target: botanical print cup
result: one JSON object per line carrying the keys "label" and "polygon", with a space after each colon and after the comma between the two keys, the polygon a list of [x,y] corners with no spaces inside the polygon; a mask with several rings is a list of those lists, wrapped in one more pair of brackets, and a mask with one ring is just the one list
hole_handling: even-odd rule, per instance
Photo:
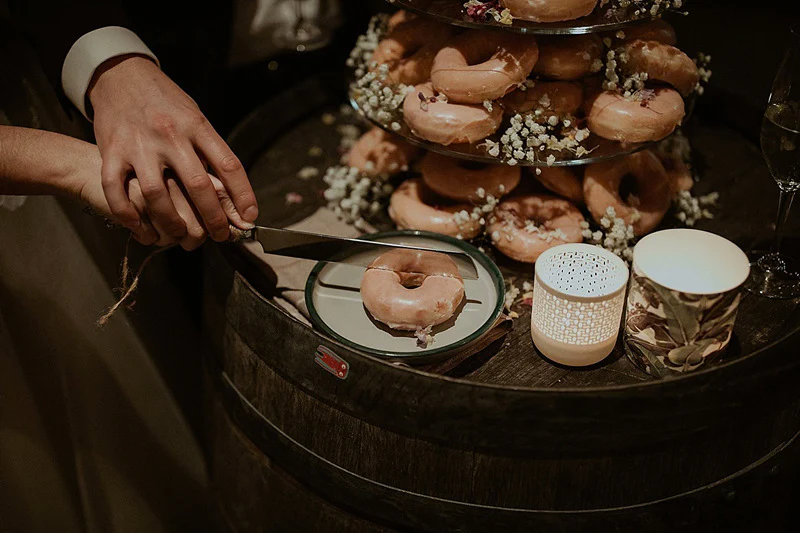
{"label": "botanical print cup", "polygon": [[627,265],[613,253],[597,246],[585,244],[565,244],[551,248],[540,255],[536,262],[532,305],[531,332],[534,344],[541,353],[552,361],[569,366],[585,366],[597,363],[610,354],[616,344],[625,303],[625,289],[629,275]]}
{"label": "botanical print cup", "polygon": [[690,229],[673,229],[653,233],[640,240],[635,246],[625,322],[624,343],[627,355],[632,362],[652,375],[659,377],[692,371],[702,367],[721,354],[730,341],[740,299],[740,288],[749,275],[749,261],[743,251],[730,241],[712,233]]}

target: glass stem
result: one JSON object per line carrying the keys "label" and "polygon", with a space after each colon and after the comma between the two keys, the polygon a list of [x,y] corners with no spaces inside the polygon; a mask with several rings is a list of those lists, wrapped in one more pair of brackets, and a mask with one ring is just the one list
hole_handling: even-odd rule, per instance
{"label": "glass stem", "polygon": [[301,28],[303,21],[303,11],[302,6],[303,0],[295,0],[295,9],[297,18],[295,28]]}
{"label": "glass stem", "polygon": [[776,222],[775,240],[774,251],[777,254],[781,253],[781,250],[784,233],[784,226],[794,198],[796,191],[790,190],[785,190],[780,187],[778,210],[778,214]]}

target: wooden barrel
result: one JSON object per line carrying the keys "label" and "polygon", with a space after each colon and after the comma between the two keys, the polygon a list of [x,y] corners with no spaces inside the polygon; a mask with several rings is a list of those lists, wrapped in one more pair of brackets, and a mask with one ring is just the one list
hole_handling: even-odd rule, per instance
{"label": "wooden barrel", "polygon": [[[797,303],[776,303],[745,297],[740,313],[746,319],[737,330],[738,356],[725,364],[676,379],[658,381],[624,375],[625,359],[600,369],[570,372],[537,359],[535,364],[512,357],[507,344],[531,343],[524,323],[516,324],[506,343],[488,348],[497,361],[491,379],[472,368],[446,375],[397,366],[345,347],[295,320],[269,298],[274,287],[233,248],[209,247],[205,257],[204,313],[211,353],[206,365],[211,389],[208,412],[210,469],[222,515],[231,531],[419,532],[642,531],[720,531],[789,530],[792,502],[798,495],[800,413]],[[335,353],[348,366],[344,378],[327,371],[314,360],[320,345]],[[293,118],[290,104],[283,100],[256,126],[283,129]],[[297,89],[305,107],[325,104],[315,82]],[[515,363],[540,374],[520,378]],[[250,140],[251,152],[264,147]]]}

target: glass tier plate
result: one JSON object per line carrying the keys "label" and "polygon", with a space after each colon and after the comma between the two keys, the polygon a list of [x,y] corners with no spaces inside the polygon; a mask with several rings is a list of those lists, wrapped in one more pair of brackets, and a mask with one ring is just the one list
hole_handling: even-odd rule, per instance
{"label": "glass tier plate", "polygon": [[[504,163],[503,159],[489,155],[483,141],[469,144],[452,144],[447,146],[425,140],[415,135],[406,124],[399,110],[387,123],[382,123],[361,113],[351,85],[349,95],[350,103],[355,110],[373,124],[388,132],[399,136],[411,144],[436,153],[456,158],[489,164],[497,164]],[[581,157],[566,157],[563,152],[551,151],[541,151],[539,160],[532,162],[526,160],[517,162],[521,166],[575,166],[586,165],[617,158],[631,154],[654,145],[661,141],[638,143],[624,143],[608,140],[593,134],[580,144],[590,153]],[[508,126],[507,118],[496,133],[487,138],[496,142]],[[694,100],[689,98],[686,107],[687,111],[684,123],[690,116]],[[555,162],[548,164],[545,159],[552,154],[555,158]],[[390,125],[394,122],[400,125],[400,129],[393,129]]]}
{"label": "glass tier plate", "polygon": [[393,6],[426,16],[447,24],[478,29],[495,29],[530,34],[555,35],[583,34],[615,30],[652,19],[649,8],[652,2],[640,2],[647,5],[647,9],[641,9],[642,13],[636,15],[637,6],[633,1],[627,8],[615,7],[618,2],[611,2],[605,6],[599,6],[589,15],[573,20],[551,23],[539,23],[516,19],[510,24],[499,23],[490,18],[486,19],[469,16],[463,6],[464,0],[388,0]]}

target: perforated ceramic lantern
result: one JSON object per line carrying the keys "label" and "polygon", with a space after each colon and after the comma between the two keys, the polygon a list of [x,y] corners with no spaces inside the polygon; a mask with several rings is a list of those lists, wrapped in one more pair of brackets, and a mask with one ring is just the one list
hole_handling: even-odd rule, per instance
{"label": "perforated ceramic lantern", "polygon": [[548,249],[536,260],[532,308],[531,332],[534,343],[539,351],[554,362],[570,366],[587,366],[600,361],[610,354],[617,340],[625,301],[625,289],[629,275],[626,263],[611,252],[597,246],[585,244],[566,244]]}

